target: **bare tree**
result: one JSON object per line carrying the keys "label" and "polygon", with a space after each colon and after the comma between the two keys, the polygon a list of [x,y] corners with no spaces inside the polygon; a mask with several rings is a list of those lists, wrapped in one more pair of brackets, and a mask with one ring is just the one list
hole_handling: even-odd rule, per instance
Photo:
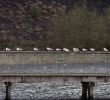
{"label": "bare tree", "polygon": [[53,43],[53,45],[62,47],[66,47],[70,48],[75,47],[83,48],[84,47],[89,48],[94,46],[94,47],[98,49],[99,48],[103,48],[105,45],[106,44],[105,41],[106,36],[104,35],[107,33],[105,33],[104,18],[104,17],[100,15],[99,16],[97,12],[93,12],[89,11],[86,5],[76,5],[72,12],[68,13],[68,14],[66,13],[52,19],[53,26],[52,37],[54,37],[50,40],[51,42],[49,43]]}

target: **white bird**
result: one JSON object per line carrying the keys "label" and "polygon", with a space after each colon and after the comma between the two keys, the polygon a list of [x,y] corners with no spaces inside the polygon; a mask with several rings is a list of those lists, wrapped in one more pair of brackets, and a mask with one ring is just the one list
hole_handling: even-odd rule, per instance
{"label": "white bird", "polygon": [[32,48],[35,50],[33,51],[38,51],[38,48],[34,48],[36,47]]}
{"label": "white bird", "polygon": [[60,48],[56,48],[56,51],[61,51],[61,49]]}
{"label": "white bird", "polygon": [[103,50],[107,52],[109,50],[107,48],[103,48]]}
{"label": "white bird", "polygon": [[48,52],[49,51],[52,51],[54,49],[47,47]]}
{"label": "white bird", "polygon": [[18,48],[15,49],[18,51],[22,51],[24,49]]}
{"label": "white bird", "polygon": [[10,48],[6,48],[6,51],[11,51],[11,49]]}
{"label": "white bird", "polygon": [[94,48],[90,48],[90,51],[95,51],[95,49]]}
{"label": "white bird", "polygon": [[72,50],[76,52],[80,50],[77,48],[73,48],[74,49]]}
{"label": "white bird", "polygon": [[71,51],[69,49],[65,48],[63,48],[63,51],[67,52]]}
{"label": "white bird", "polygon": [[82,51],[87,51],[87,49],[83,48]]}

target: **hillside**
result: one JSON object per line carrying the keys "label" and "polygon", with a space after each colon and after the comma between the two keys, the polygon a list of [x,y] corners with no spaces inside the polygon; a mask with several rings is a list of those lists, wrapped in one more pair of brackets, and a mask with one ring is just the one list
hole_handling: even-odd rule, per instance
{"label": "hillside", "polygon": [[26,49],[32,47],[36,45],[37,46],[42,45],[42,42],[45,42],[46,37],[46,33],[49,29],[49,20],[52,16],[56,14],[57,10],[62,10],[62,8],[60,4],[58,5],[54,4],[54,2],[48,5],[41,2],[32,2],[30,6],[27,1],[23,0],[5,0],[5,2],[2,0],[0,2],[0,41],[1,43],[0,48],[9,47],[13,47],[11,48],[18,46],[25,47]]}
{"label": "hillside", "polygon": [[[51,37],[54,37],[53,33],[53,27],[51,21],[52,18],[58,16],[62,13],[67,13],[71,11],[74,7],[75,3],[79,2],[81,0],[56,0],[56,3],[55,1],[45,0],[38,0],[40,1],[34,0],[0,0],[0,49],[2,49],[2,51],[5,47],[9,47],[13,49],[14,49],[17,47],[21,47],[25,50],[30,50],[34,47],[37,47],[44,50],[44,48],[48,45],[54,47],[54,48],[58,46],[62,48],[63,46],[67,46],[67,47],[72,48],[72,45],[68,46],[68,43],[67,44],[65,43],[58,45],[58,43],[51,41]],[[92,9],[93,10],[97,9],[97,10],[100,15],[100,11],[103,15],[103,11],[109,6],[110,2],[109,0],[83,0],[82,4],[83,3],[87,3],[86,4],[88,7],[88,9]],[[81,46],[78,45],[78,47],[80,47],[84,46],[85,44]],[[89,48],[87,47],[90,47],[86,45],[85,47]],[[108,47],[109,47],[109,45],[105,46]],[[77,42],[75,45],[76,46]],[[63,39],[62,41],[64,41]],[[53,41],[53,38],[52,39]],[[101,46],[102,48],[102,45]]]}

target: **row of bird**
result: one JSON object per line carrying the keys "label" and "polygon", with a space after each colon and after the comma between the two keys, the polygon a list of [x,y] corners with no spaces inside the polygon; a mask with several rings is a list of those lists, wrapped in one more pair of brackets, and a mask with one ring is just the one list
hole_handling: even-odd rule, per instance
{"label": "row of bird", "polygon": [[[69,52],[71,50],[67,48],[59,49],[61,48],[56,48],[55,50],[58,51],[62,51],[62,50],[66,52]],[[53,49],[49,47],[45,48],[48,50],[46,51],[54,51],[54,49]],[[73,51],[77,52],[80,51],[79,48],[73,48]],[[17,51],[22,51],[24,49],[20,48],[16,48]],[[107,48],[103,48],[103,51],[107,52],[109,50]],[[90,52],[91,50],[92,52],[95,51],[95,48],[90,48]],[[34,51],[39,51],[39,49],[37,48],[33,48]],[[7,51],[11,51],[11,49],[7,47],[6,50]],[[82,51],[89,51],[85,48],[83,48]]]}

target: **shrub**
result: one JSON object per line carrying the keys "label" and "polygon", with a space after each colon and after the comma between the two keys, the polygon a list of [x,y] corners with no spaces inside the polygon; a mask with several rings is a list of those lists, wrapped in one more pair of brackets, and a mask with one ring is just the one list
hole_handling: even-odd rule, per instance
{"label": "shrub", "polygon": [[37,18],[41,16],[41,9],[37,4],[33,4],[31,7],[31,8],[30,12],[32,17],[36,19]]}

